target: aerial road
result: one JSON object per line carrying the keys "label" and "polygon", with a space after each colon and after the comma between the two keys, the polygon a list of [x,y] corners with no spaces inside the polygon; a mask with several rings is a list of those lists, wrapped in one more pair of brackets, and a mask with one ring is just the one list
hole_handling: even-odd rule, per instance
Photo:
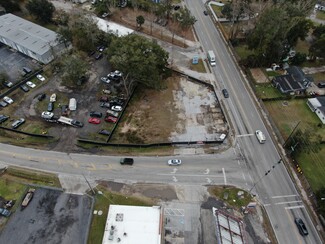
{"label": "aerial road", "polygon": [[[205,7],[204,3],[200,1],[186,0],[186,5],[197,20],[194,26],[199,40],[203,47],[205,52],[209,50],[213,50],[216,56],[216,66],[210,67],[216,78],[214,82],[215,87],[220,90],[226,88],[229,93],[229,98],[222,98],[224,106],[233,127],[235,139],[235,145],[239,147],[242,153],[254,183],[247,190],[256,195],[260,201],[265,207],[277,239],[279,243],[322,243],[317,231],[313,224],[296,188],[291,178],[282,162],[279,154],[265,125],[257,108],[256,102],[247,87],[238,67],[233,60],[228,48],[213,22],[212,18],[203,14]],[[303,237],[299,233],[294,221],[297,216],[303,219],[309,231],[309,235]],[[266,136],[266,144],[260,144],[255,137],[255,130],[262,130]]]}

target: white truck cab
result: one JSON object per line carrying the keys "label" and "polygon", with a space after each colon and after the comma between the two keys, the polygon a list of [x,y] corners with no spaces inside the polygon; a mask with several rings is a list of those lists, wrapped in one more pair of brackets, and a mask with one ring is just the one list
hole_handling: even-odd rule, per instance
{"label": "white truck cab", "polygon": [[261,144],[265,143],[266,139],[266,138],[262,131],[260,130],[256,130],[255,134],[260,144],[261,142]]}

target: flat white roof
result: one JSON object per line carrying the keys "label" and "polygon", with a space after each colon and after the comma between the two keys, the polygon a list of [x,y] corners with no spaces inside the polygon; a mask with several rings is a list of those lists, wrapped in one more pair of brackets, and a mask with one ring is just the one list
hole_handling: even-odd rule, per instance
{"label": "flat white roof", "polygon": [[106,223],[104,235],[103,239],[102,244],[113,244],[117,243],[122,244],[132,244],[136,243],[155,244],[161,244],[161,210],[160,206],[146,207],[135,206],[115,205],[110,205]]}
{"label": "flat white roof", "polygon": [[134,32],[135,31],[131,29],[118,24],[113,22],[109,21],[96,17],[93,18],[97,21],[97,25],[99,29],[103,31],[108,33],[110,32],[115,34],[118,36],[124,36],[130,34]]}
{"label": "flat white roof", "polygon": [[41,55],[50,50],[50,45],[54,46],[58,44],[57,39],[57,33],[51,30],[45,28],[41,26],[19,17],[9,13],[4,15],[0,16],[0,35],[20,45],[21,46],[25,47],[35,53]]}

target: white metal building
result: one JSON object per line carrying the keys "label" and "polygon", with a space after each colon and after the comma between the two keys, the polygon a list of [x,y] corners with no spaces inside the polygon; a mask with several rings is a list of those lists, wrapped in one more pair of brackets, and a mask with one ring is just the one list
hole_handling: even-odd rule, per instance
{"label": "white metal building", "polygon": [[104,235],[103,239],[102,244],[113,244],[117,243],[122,244],[132,244],[136,243],[147,244],[161,244],[161,232],[162,224],[161,207],[159,206],[148,207],[136,206],[114,205],[110,205],[107,218]]}
{"label": "white metal building", "polygon": [[322,97],[310,98],[307,101],[308,108],[309,107],[313,112],[317,113],[316,114],[324,125],[325,123],[325,96],[320,96]]}
{"label": "white metal building", "polygon": [[9,13],[4,15],[0,16],[0,42],[1,42],[34,59],[42,63],[46,64],[50,62],[54,59],[55,55],[59,55],[66,50],[65,44],[57,42],[57,33],[19,17]]}

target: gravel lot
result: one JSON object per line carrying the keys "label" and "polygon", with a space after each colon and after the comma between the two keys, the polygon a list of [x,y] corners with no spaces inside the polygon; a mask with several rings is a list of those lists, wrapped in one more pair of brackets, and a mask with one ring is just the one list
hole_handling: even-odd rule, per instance
{"label": "gravel lot", "polygon": [[36,190],[33,198],[29,205],[22,211],[18,208],[12,216],[1,233],[0,238],[0,243],[23,243],[46,244],[54,243],[67,244],[76,243],[81,244],[87,242],[87,235],[91,218],[91,213],[92,199],[84,194],[84,196],[67,194],[57,190],[40,188]]}

